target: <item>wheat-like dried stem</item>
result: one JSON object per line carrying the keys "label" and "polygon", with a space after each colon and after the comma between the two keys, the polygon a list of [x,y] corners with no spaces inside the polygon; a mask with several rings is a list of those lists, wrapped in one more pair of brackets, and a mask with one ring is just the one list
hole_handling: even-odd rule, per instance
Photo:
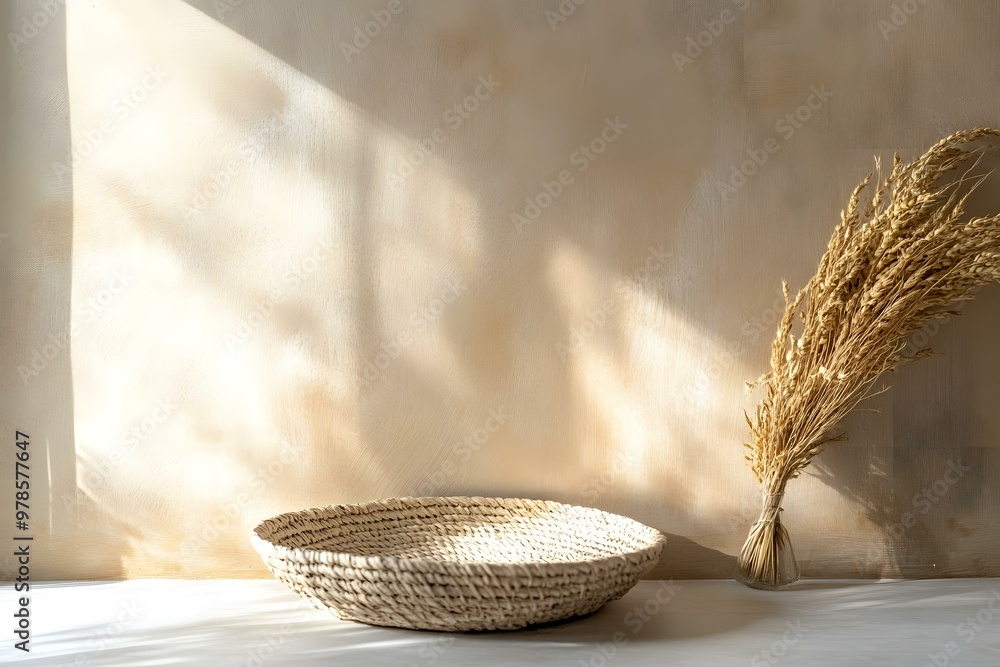
{"label": "wheat-like dried stem", "polygon": [[880,164],[854,191],[815,274],[794,297],[783,284],[786,306],[772,346],[770,370],[756,382],[765,391],[753,417],[745,416],[750,429],[747,460],[765,495],[765,509],[749,535],[738,560],[741,579],[776,588],[781,583],[781,558],[788,537],[780,521],[780,503],[788,482],[799,474],[825,445],[844,438],[832,430],[861,401],[885,390],[874,387],[880,376],[905,362],[925,356],[926,350],[912,356],[905,355],[906,338],[931,321],[949,315],[948,304],[972,298],[974,288],[1000,279],[1000,216],[969,219],[964,210],[967,199],[986,177],[976,171],[985,149],[969,147],[976,140],[1000,135],[996,129],[982,128],[954,133],[908,164],[895,155],[891,172],[884,176]]}

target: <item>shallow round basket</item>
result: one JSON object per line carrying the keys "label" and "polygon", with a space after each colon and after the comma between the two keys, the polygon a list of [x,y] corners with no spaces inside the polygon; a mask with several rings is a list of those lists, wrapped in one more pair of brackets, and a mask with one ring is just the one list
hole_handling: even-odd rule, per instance
{"label": "shallow round basket", "polygon": [[657,561],[666,539],[661,533],[631,519],[593,509],[543,501],[470,497],[395,498],[355,505],[338,505],[283,514],[260,523],[251,534],[251,542],[275,577],[320,608],[327,607],[343,619],[385,626],[452,631],[514,629],[591,613],[610,600],[622,597]]}

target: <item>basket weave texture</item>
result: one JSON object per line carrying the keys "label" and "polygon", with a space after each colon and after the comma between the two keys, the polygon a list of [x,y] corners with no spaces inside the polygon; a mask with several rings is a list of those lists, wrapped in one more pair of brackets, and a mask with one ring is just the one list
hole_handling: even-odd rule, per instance
{"label": "basket weave texture", "polygon": [[546,501],[472,497],[429,497],[392,499],[353,505],[338,505],[283,514],[260,523],[251,534],[251,542],[275,577],[320,608],[329,608],[341,618],[376,625],[447,631],[506,630],[587,614],[624,595],[657,562],[666,538],[659,532],[628,518],[593,509]]}

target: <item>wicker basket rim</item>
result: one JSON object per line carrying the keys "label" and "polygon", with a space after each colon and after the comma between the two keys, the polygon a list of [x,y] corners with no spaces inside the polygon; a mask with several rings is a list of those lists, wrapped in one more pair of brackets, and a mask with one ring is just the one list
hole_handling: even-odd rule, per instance
{"label": "wicker basket rim", "polygon": [[[263,556],[272,553],[283,560],[291,555],[300,555],[307,559],[360,569],[388,569],[416,572],[431,569],[446,570],[474,566],[492,575],[520,571],[527,567],[561,571],[568,567],[587,565],[598,567],[629,557],[661,550],[667,538],[663,533],[632,518],[594,508],[545,500],[503,497],[463,496],[442,496],[412,497],[408,496],[369,501],[361,503],[336,504],[285,512],[263,520],[250,531],[250,539],[256,551]],[[450,561],[416,557],[404,557],[385,555],[366,556],[331,550],[306,547],[285,547],[259,535],[265,523],[310,512],[319,512],[339,509],[364,510],[414,500],[433,501],[437,503],[456,501],[473,504],[489,501],[504,503],[528,503],[544,505],[548,509],[580,509],[600,515],[608,516],[651,532],[646,546],[612,555],[567,561],[547,562],[501,563],[474,560]]]}

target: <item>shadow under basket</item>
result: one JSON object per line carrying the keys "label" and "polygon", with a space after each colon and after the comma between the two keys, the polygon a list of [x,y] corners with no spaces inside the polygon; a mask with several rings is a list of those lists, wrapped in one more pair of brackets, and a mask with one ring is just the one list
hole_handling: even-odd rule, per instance
{"label": "shadow under basket", "polygon": [[662,533],[631,519],[598,510],[546,501],[471,497],[395,498],[354,505],[337,505],[282,514],[261,523],[251,533],[252,544],[275,577],[320,608],[330,608],[339,618],[377,625],[444,631],[509,630],[592,613],[609,601],[624,596],[657,562],[666,539]]}

